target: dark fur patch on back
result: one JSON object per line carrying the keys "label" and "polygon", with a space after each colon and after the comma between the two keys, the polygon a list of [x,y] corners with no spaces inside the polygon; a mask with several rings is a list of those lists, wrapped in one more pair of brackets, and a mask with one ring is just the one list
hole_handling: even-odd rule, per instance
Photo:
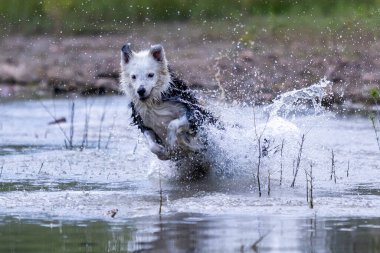
{"label": "dark fur patch on back", "polygon": [[198,101],[185,82],[179,78],[169,69],[171,77],[171,81],[170,86],[167,92],[165,92],[162,96],[163,101],[171,101],[181,103],[187,108],[187,119],[189,120],[191,131],[197,132],[198,128],[206,124],[215,124],[219,121],[209,112],[198,103]]}
{"label": "dark fur patch on back", "polygon": [[[215,124],[219,127],[222,128],[221,124],[213,115],[200,105],[199,105],[198,101],[185,82],[179,78],[169,69],[169,72],[171,76],[171,80],[170,85],[168,90],[162,94],[162,101],[169,101],[183,104],[187,110],[186,115],[189,122],[192,134],[196,134],[200,127],[207,124]],[[139,129],[143,132],[147,130],[152,130],[144,125],[144,123],[141,117],[136,110],[134,105],[132,102],[130,105],[132,109],[132,124],[137,125]],[[161,144],[162,142],[157,136],[157,138]]]}

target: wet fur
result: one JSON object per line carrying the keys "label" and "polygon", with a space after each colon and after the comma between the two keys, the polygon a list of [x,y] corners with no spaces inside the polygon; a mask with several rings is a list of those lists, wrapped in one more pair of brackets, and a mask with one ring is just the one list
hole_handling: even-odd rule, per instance
{"label": "wet fur", "polygon": [[[138,126],[146,138],[150,149],[160,159],[165,160],[169,159],[178,160],[185,157],[189,157],[189,151],[195,157],[200,155],[207,145],[207,141],[203,129],[204,126],[210,123],[215,123],[216,119],[207,111],[202,107],[183,81],[177,78],[169,69],[163,48],[159,45],[152,46],[150,50],[142,51],[137,53],[132,51],[127,43],[122,49],[121,56],[121,86],[126,95],[130,98],[131,102],[132,114],[133,123]],[[138,89],[142,87],[150,92],[147,97],[139,98]],[[155,79],[142,77],[148,73],[154,73]],[[141,78],[136,82],[136,77],[132,80],[130,75],[136,75]]]}

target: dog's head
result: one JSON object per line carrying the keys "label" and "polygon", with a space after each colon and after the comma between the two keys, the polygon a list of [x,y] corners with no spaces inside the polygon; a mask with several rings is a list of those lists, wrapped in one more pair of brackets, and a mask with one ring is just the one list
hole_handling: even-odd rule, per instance
{"label": "dog's head", "polygon": [[161,94],[169,87],[170,77],[164,50],[161,45],[154,45],[148,50],[137,52],[131,50],[130,44],[125,44],[121,50],[121,84],[123,89],[132,100],[137,101],[145,102],[157,100],[161,99]]}

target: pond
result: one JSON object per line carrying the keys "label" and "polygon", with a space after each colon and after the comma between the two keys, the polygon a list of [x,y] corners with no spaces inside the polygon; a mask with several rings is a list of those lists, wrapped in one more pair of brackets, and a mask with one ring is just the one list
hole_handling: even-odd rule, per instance
{"label": "pond", "polygon": [[[371,123],[366,117],[351,115],[338,115],[313,105],[296,105],[297,110],[281,107],[284,103],[295,105],[285,99],[278,99],[273,105],[254,108],[248,105],[208,101],[208,106],[227,125],[225,130],[210,129],[209,135],[213,146],[209,155],[215,162],[204,178],[191,180],[184,178],[181,172],[192,168],[178,168],[172,161],[161,161],[149,152],[144,139],[135,126],[130,125],[130,110],[124,97],[110,97],[20,101],[0,103],[0,252],[380,252],[380,155]],[[261,158],[260,177],[261,198],[257,181],[258,171],[257,132],[262,133],[269,146],[268,155]],[[313,202],[314,208],[310,208],[310,180],[313,185]]]}
{"label": "pond", "polygon": [[115,222],[103,220],[88,220],[74,221],[49,219],[37,220],[10,218],[3,218],[0,227],[1,242],[0,247],[1,252],[116,252],[348,252],[379,252],[380,218],[319,218],[313,217],[307,218],[280,216],[260,216],[250,215],[246,216],[226,215],[215,216],[193,213],[167,214],[161,217],[155,216],[147,216]]}

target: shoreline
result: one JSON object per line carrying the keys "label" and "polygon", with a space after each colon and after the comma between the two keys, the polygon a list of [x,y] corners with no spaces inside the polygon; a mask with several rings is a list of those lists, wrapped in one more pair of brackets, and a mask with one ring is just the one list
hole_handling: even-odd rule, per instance
{"label": "shoreline", "polygon": [[[322,34],[318,39],[306,35],[300,38],[295,32],[285,35],[266,31],[251,40],[238,35],[232,36],[229,30],[232,26],[223,31],[211,33],[203,27],[185,23],[170,24],[164,31],[159,32],[153,27],[146,27],[142,30],[136,29],[125,35],[88,35],[59,37],[48,35],[37,35],[33,36],[11,35],[0,39],[0,99],[12,100],[21,97],[38,98],[59,95],[79,95],[118,94],[119,51],[121,46],[129,41],[136,51],[147,48],[152,44],[161,43],[164,47],[170,64],[176,73],[188,83],[191,88],[216,92],[222,87],[226,92],[227,100],[241,102],[254,100],[258,104],[269,103],[278,95],[290,90],[304,88],[325,78],[333,83],[331,92],[326,99],[326,105],[337,107],[345,105],[351,110],[360,104],[364,107],[374,105],[376,101],[370,98],[369,90],[374,87],[380,88],[380,43],[374,38],[368,37],[359,43],[350,44],[350,40],[339,41]],[[176,33],[169,32],[175,28]]]}

